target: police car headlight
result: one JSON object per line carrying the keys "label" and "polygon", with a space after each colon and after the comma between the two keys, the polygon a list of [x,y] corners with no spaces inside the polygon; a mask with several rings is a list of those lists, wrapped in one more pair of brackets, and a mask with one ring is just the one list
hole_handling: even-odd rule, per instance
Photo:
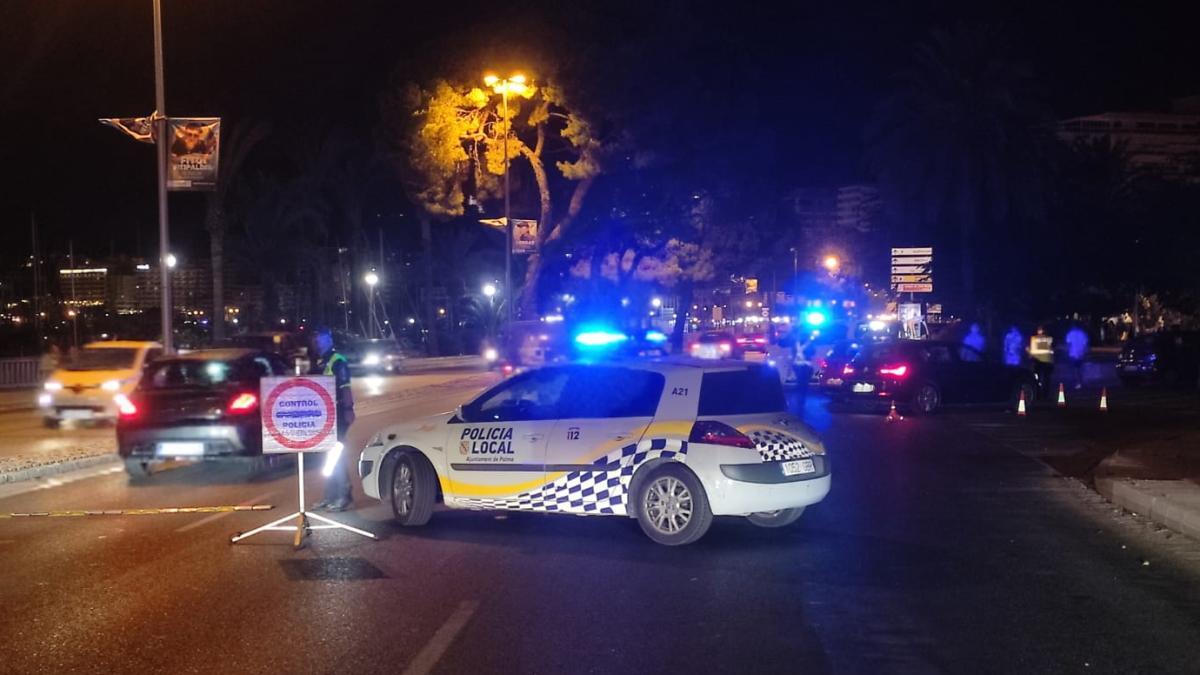
{"label": "police car headlight", "polygon": [[60,382],[51,380],[44,383],[44,390],[52,392],[61,391],[63,388],[63,384]]}
{"label": "police car headlight", "polygon": [[487,348],[483,355],[486,361],[493,362],[497,360],[499,356],[498,351],[494,348]]}
{"label": "police car headlight", "polygon": [[363,360],[363,365],[369,366],[373,366],[381,364],[381,359],[379,354],[372,353],[365,356]]}
{"label": "police car headlight", "polygon": [[109,380],[104,382],[101,386],[102,390],[109,392],[115,392],[119,391],[122,383],[118,380]]}

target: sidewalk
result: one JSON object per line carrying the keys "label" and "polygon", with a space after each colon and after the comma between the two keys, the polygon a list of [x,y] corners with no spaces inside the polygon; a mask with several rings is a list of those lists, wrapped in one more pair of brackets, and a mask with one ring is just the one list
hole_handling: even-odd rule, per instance
{"label": "sidewalk", "polygon": [[1111,502],[1131,512],[1146,517],[1162,526],[1200,540],[1200,430],[1190,430],[1165,435],[1118,449],[1106,457],[1094,470],[1093,479],[1097,491]]}
{"label": "sidewalk", "polygon": [[34,410],[37,406],[37,397],[39,390],[35,388],[20,388],[16,389],[0,389],[0,413]]}

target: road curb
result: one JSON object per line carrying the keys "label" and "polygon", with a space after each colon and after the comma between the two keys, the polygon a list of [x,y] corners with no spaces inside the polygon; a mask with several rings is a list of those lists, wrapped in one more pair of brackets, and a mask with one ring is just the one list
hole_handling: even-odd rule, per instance
{"label": "road curb", "polygon": [[116,465],[120,462],[120,458],[114,453],[106,453],[101,455],[93,455],[33,466],[12,471],[0,472],[0,485],[35,479],[69,472],[109,463]]}
{"label": "road curb", "polygon": [[1200,486],[1186,480],[1145,480],[1103,477],[1094,479],[1096,490],[1109,501],[1129,511],[1146,517],[1165,527],[1200,541]]}

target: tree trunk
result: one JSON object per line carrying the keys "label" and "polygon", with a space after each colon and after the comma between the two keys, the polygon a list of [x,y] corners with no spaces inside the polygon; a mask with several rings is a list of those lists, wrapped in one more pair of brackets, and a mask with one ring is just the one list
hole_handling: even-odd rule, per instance
{"label": "tree trunk", "polygon": [[694,293],[693,282],[685,281],[679,285],[677,312],[670,341],[673,352],[678,353],[682,350],[684,330],[690,314]]}
{"label": "tree trunk", "polygon": [[433,295],[434,281],[433,268],[433,251],[431,221],[427,214],[422,213],[420,220],[423,254],[424,310],[426,327],[427,351],[430,356],[439,356],[439,346],[437,326],[437,317]]}
{"label": "tree trunk", "polygon": [[220,343],[225,337],[224,292],[224,238],[225,234],[223,218],[222,214],[217,214],[214,220],[219,221],[211,223],[209,228],[212,287],[213,312],[211,317],[212,335],[214,344]]}

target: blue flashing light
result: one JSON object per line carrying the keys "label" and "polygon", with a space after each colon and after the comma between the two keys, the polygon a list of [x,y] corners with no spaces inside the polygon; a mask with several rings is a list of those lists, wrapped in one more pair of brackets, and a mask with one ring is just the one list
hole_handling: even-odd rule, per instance
{"label": "blue flashing light", "polygon": [[806,323],[811,326],[820,326],[826,323],[827,317],[823,312],[815,311],[809,311],[804,318]]}
{"label": "blue flashing light", "polygon": [[645,335],[645,339],[650,342],[657,343],[665,343],[669,338],[663,332],[655,330],[648,330]]}
{"label": "blue flashing light", "polygon": [[576,335],[574,339],[577,344],[584,347],[606,347],[614,345],[624,341],[629,338],[623,333],[607,330],[587,330]]}

